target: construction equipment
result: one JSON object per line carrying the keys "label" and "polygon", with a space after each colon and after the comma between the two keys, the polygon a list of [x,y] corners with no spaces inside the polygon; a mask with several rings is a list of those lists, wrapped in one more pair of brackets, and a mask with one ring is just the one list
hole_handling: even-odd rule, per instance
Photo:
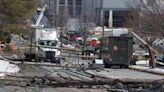
{"label": "construction equipment", "polygon": [[[37,20],[36,19],[36,23],[33,25],[30,26],[34,29],[34,33],[32,33],[33,36],[32,37],[31,44],[39,45],[48,46],[59,47],[60,42],[59,41],[57,29],[53,28],[42,28],[45,26],[40,25],[40,22],[43,16],[44,12],[45,11],[47,6],[45,5],[41,10]],[[60,58],[60,50],[56,49],[53,49],[44,47],[40,47],[34,48],[36,47],[32,48],[31,46],[30,50],[28,47],[24,52],[25,58],[27,60],[31,60],[40,61],[38,62],[43,61],[48,61],[55,62],[59,63],[60,61],[59,56]]]}
{"label": "construction equipment", "polygon": [[[35,37],[34,41],[32,42],[36,44],[34,45],[40,45],[42,46],[27,48],[24,52],[24,54],[26,58],[24,59],[29,60],[35,60],[40,62],[41,61],[48,61],[55,62],[59,63],[60,59],[60,50],[53,48],[49,48],[46,46],[50,46],[54,47],[59,48],[60,44],[58,36],[58,34],[55,28],[40,28],[35,29],[36,34],[34,35]],[[46,47],[41,47],[44,46]]]}
{"label": "construction equipment", "polygon": [[30,26],[33,28],[37,28],[41,27],[42,28],[44,26],[40,25],[40,23],[41,21],[45,11],[47,7],[47,5],[44,5],[44,6],[41,10],[39,15],[35,23]]}

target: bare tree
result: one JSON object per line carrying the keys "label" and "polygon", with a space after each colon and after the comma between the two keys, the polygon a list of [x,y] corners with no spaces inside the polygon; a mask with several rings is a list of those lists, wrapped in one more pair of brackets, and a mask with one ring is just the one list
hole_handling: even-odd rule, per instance
{"label": "bare tree", "polygon": [[146,40],[148,44],[152,46],[155,39],[156,41],[157,37],[159,39],[163,39],[164,37],[164,17],[163,19],[164,15],[164,1],[162,0],[129,0],[131,1],[127,4],[131,12],[128,17],[128,20],[127,25],[130,27],[134,28],[137,33],[138,34]]}
{"label": "bare tree", "polygon": [[57,27],[60,27],[61,31],[64,32],[66,31],[66,28],[69,17],[69,15],[68,11],[64,9],[65,10],[61,11],[60,12],[57,16],[55,21],[57,22],[55,22]]}
{"label": "bare tree", "polygon": [[86,45],[86,41],[87,37],[89,34],[89,30],[93,28],[94,27],[95,27],[96,13],[94,10],[93,11],[87,14],[82,14],[84,15],[79,16],[79,26],[80,30],[82,33],[84,40],[84,45]]}
{"label": "bare tree", "polygon": [[[67,23],[69,18],[69,14],[67,10],[65,8],[62,12],[61,10],[60,13],[56,16],[55,21],[56,25],[55,23],[56,27],[58,27],[60,31],[60,37],[61,39],[60,39],[62,43],[62,39],[64,33],[65,35],[67,28],[66,30],[67,26]],[[62,47],[62,44],[61,45]]]}
{"label": "bare tree", "polygon": [[[149,51],[150,60],[149,64],[154,68],[155,66],[155,62],[156,50],[153,50],[149,47],[152,47],[154,40],[158,38],[158,39],[162,38],[163,40],[164,36],[164,18],[163,20],[164,14],[164,1],[162,0],[130,0],[130,3],[129,1],[128,6],[131,11],[130,17],[128,18],[129,20],[128,25],[134,29],[137,33],[138,34],[146,40],[148,44],[147,47]],[[158,49],[157,47],[158,51],[159,52],[163,53],[162,49]]]}
{"label": "bare tree", "polygon": [[163,0],[147,0],[147,2],[144,1],[146,0],[130,0],[130,3],[129,1],[128,6],[131,11],[130,18],[128,18],[129,20],[128,24],[129,26],[134,28],[138,30],[141,33],[145,35],[145,34],[150,35],[153,37],[153,36],[164,37],[164,17],[163,19],[164,15],[164,5]]}

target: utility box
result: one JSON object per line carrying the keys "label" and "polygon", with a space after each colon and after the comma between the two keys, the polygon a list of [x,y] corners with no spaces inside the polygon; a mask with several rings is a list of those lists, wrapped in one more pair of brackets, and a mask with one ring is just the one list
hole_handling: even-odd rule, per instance
{"label": "utility box", "polygon": [[117,37],[105,37],[99,40],[101,40],[100,58],[104,60],[105,67],[109,67],[114,65],[118,65],[122,67],[128,67],[131,61],[132,61],[133,45],[133,38],[128,36],[129,37],[125,36],[121,36]]}
{"label": "utility box", "polygon": [[104,67],[104,64],[102,59],[97,59],[93,60],[91,64],[90,63],[89,68],[95,69],[99,69],[100,67],[100,69]]}

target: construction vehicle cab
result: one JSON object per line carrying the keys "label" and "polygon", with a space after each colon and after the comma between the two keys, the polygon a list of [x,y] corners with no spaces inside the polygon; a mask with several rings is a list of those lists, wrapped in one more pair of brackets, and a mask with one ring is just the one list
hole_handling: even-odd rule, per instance
{"label": "construction vehicle cab", "polygon": [[[49,28],[42,28],[44,29],[39,29],[35,30],[37,31],[36,41],[36,45],[47,46],[52,46],[58,48],[60,47],[60,42],[58,37],[58,33],[57,33],[56,29],[52,28],[53,29]],[[44,47],[38,47],[37,54],[37,61],[48,61],[53,62],[60,63],[60,51],[57,49],[48,48]],[[41,33],[40,34],[40,35],[37,34]]]}

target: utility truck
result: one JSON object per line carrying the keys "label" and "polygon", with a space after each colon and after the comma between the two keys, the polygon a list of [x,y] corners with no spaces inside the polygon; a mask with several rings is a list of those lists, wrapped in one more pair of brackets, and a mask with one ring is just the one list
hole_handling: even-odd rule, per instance
{"label": "utility truck", "polygon": [[[39,15],[35,23],[36,24],[31,25],[31,26],[34,30],[32,34],[33,34],[32,38],[31,39],[31,45],[30,49],[28,48],[24,51],[25,59],[29,60],[33,60],[41,62],[42,61],[48,61],[58,63],[60,63],[60,50],[58,49],[60,45],[59,37],[58,37],[59,35],[57,31],[57,29],[53,28],[43,28],[45,27],[41,25],[40,22],[44,14],[44,12],[47,6],[45,5],[41,10]],[[55,48],[48,48],[48,46],[51,46]],[[32,44],[34,44],[33,48],[32,45]]]}
{"label": "utility truck", "polygon": [[[35,45],[34,47],[30,47],[30,49],[29,49],[24,52],[25,54],[26,59],[34,60],[39,62],[44,61],[48,61],[56,63],[60,63],[60,50],[56,48],[59,48],[60,47],[60,43],[57,31],[55,28],[38,28],[36,29],[35,30],[34,41],[31,42],[36,44],[33,45]],[[52,46],[55,48],[49,48],[45,46]]]}

